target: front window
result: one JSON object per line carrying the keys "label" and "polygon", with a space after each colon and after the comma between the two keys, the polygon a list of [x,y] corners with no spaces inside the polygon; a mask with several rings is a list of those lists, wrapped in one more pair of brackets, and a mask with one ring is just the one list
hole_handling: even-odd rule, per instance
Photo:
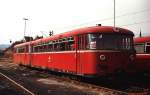
{"label": "front window", "polygon": [[144,53],[145,51],[145,47],[144,43],[137,43],[139,44],[135,44],[135,49],[137,53]]}
{"label": "front window", "polygon": [[88,48],[91,49],[95,49],[99,50],[97,49],[114,50],[129,50],[133,49],[133,37],[132,35],[118,34],[104,34],[97,33],[93,34],[88,34]]}

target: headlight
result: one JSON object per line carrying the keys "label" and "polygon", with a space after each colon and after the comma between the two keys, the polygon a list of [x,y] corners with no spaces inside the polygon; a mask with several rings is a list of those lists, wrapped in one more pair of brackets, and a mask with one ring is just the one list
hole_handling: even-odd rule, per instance
{"label": "headlight", "polygon": [[106,60],[106,59],[105,55],[100,55],[100,60],[102,61]]}
{"label": "headlight", "polygon": [[132,62],[134,59],[134,55],[130,55],[129,57]]}

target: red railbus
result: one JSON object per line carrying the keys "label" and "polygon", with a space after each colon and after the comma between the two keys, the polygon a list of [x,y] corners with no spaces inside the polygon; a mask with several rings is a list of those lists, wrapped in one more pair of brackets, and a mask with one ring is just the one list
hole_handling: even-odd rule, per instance
{"label": "red railbus", "polygon": [[112,74],[122,71],[123,71],[127,72],[134,69],[132,67],[135,56],[135,52],[134,48],[133,39],[134,33],[126,29],[120,28],[116,28],[109,26],[94,26],[92,27],[87,27],[74,30],[60,34],[37,40],[20,44],[16,45],[14,48],[14,63],[26,65],[33,67],[52,70],[52,71],[69,73],[70,74],[85,76],[98,76]]}
{"label": "red railbus", "polygon": [[142,72],[146,72],[150,70],[150,36],[146,37],[139,37],[134,39],[135,46],[136,52],[136,65],[137,71]]}

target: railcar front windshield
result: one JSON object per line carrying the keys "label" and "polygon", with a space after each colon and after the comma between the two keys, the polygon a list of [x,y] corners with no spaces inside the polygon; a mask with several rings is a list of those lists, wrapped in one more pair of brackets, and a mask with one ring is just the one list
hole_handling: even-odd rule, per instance
{"label": "railcar front windshield", "polygon": [[132,50],[133,48],[133,35],[121,34],[105,34],[96,33],[92,34],[88,34],[88,47],[89,49],[104,50],[104,49],[107,50]]}

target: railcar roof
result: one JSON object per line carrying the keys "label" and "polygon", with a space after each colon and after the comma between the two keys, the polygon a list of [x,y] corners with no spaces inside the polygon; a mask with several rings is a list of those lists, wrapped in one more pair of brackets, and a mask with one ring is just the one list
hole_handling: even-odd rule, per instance
{"label": "railcar roof", "polygon": [[27,45],[31,42],[23,42],[25,43],[18,44],[13,47],[18,47]]}
{"label": "railcar roof", "polygon": [[[46,38],[39,39],[34,41],[31,41],[30,44],[36,44],[40,42],[46,42],[52,40],[54,40],[60,38],[73,36],[78,35],[90,33],[98,33],[96,32],[105,33],[113,33],[117,32],[115,33],[119,32],[117,33],[129,34],[134,35],[132,31],[131,33],[131,31],[126,29],[120,28],[117,27],[116,29],[120,31],[118,32],[119,31],[115,31],[114,27],[110,26],[91,26],[93,27],[89,27],[81,28],[70,31],[56,35],[51,36]],[[19,47],[30,43],[28,41],[27,43],[23,43],[15,46],[15,47]]]}
{"label": "railcar roof", "polygon": [[142,37],[134,38],[134,42],[137,43],[139,43],[150,42],[150,36],[146,36],[148,37]]}

